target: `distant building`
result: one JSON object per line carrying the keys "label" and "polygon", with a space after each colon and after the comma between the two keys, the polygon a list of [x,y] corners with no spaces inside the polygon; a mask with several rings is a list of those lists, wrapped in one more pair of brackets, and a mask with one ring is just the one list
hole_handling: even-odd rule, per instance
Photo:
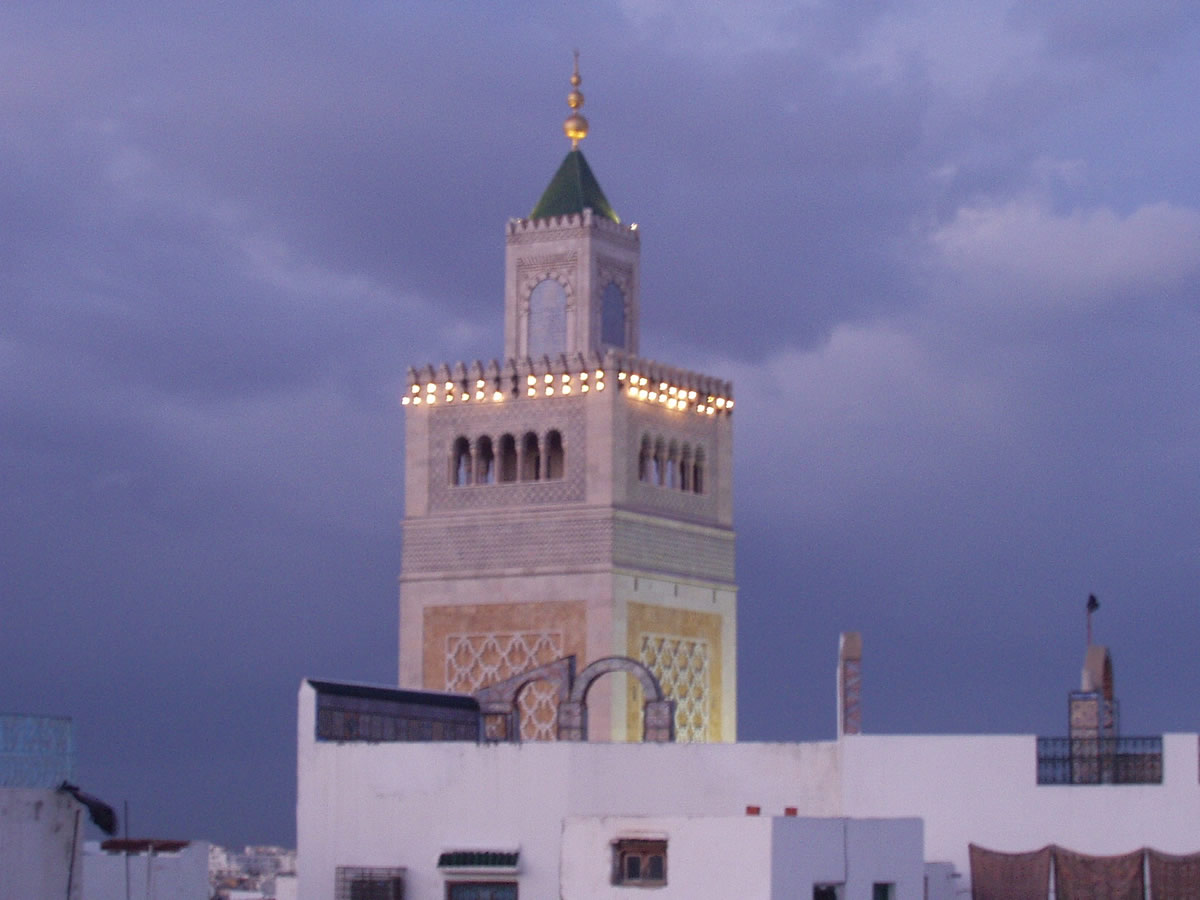
{"label": "distant building", "polygon": [[253,897],[268,900],[293,900],[295,893],[296,850],[272,845],[250,845],[236,851],[213,844],[208,854],[208,875],[212,896],[221,900],[248,900]]}

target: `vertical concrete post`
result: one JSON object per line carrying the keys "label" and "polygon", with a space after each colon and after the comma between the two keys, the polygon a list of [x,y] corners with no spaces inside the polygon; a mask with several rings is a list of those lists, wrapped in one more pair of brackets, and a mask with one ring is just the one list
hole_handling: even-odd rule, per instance
{"label": "vertical concrete post", "polygon": [[675,701],[669,699],[658,701],[647,701],[644,705],[644,742],[673,742],[675,738]]}
{"label": "vertical concrete post", "polygon": [[560,703],[558,710],[558,740],[563,741],[587,741],[587,711],[585,702],[569,700]]}

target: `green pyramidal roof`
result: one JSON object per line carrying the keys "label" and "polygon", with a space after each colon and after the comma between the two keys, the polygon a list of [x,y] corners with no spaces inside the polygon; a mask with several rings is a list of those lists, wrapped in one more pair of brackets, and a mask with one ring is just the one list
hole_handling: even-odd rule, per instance
{"label": "green pyramidal roof", "polygon": [[568,153],[528,218],[536,219],[580,213],[586,208],[591,208],[597,214],[619,224],[620,220],[605,196],[581,151],[574,148]]}

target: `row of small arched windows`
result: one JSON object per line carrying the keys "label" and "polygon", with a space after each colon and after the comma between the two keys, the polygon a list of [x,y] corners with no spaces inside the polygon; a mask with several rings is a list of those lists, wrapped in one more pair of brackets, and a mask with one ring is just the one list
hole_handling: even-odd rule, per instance
{"label": "row of small arched windows", "polygon": [[489,436],[478,437],[473,443],[464,436],[457,437],[452,444],[450,460],[450,484],[454,486],[477,485],[562,479],[565,472],[565,455],[562,434],[557,430],[550,430],[543,438],[531,431],[519,437],[505,433],[496,442]]}
{"label": "row of small arched windows", "polygon": [[640,444],[638,458],[638,477],[640,481],[692,493],[701,494],[705,489],[705,455],[702,447],[691,448],[688,443],[668,442],[661,437],[652,440],[649,435],[644,435]]}

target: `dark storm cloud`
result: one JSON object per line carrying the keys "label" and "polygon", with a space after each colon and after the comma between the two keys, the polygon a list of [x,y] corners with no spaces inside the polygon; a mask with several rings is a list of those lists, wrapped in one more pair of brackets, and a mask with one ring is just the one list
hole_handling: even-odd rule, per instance
{"label": "dark storm cloud", "polygon": [[643,350],[664,360],[734,378],[737,394],[741,729],[746,738],[826,737],[832,733],[832,661],[839,629],[864,630],[868,729],[1062,731],[1063,694],[1079,676],[1082,598],[1101,595],[1100,636],[1114,646],[1127,729],[1194,728],[1198,496],[1200,180],[1195,177],[1197,23],[1191,4],[701,3],[630,0],[574,10],[549,5],[269,4],[183,11],[132,4],[11,6],[0,22],[0,596],[3,602],[1,708],[67,714],[75,718],[81,783],[110,801],[131,799],[135,832],[243,843],[293,840],[295,688],[303,675],[394,681],[402,420],[395,400],[407,366],[500,352],[504,220],[527,213],[567,149],[560,130],[570,48],[580,45],[591,134],[584,149],[617,211],[643,226]]}

